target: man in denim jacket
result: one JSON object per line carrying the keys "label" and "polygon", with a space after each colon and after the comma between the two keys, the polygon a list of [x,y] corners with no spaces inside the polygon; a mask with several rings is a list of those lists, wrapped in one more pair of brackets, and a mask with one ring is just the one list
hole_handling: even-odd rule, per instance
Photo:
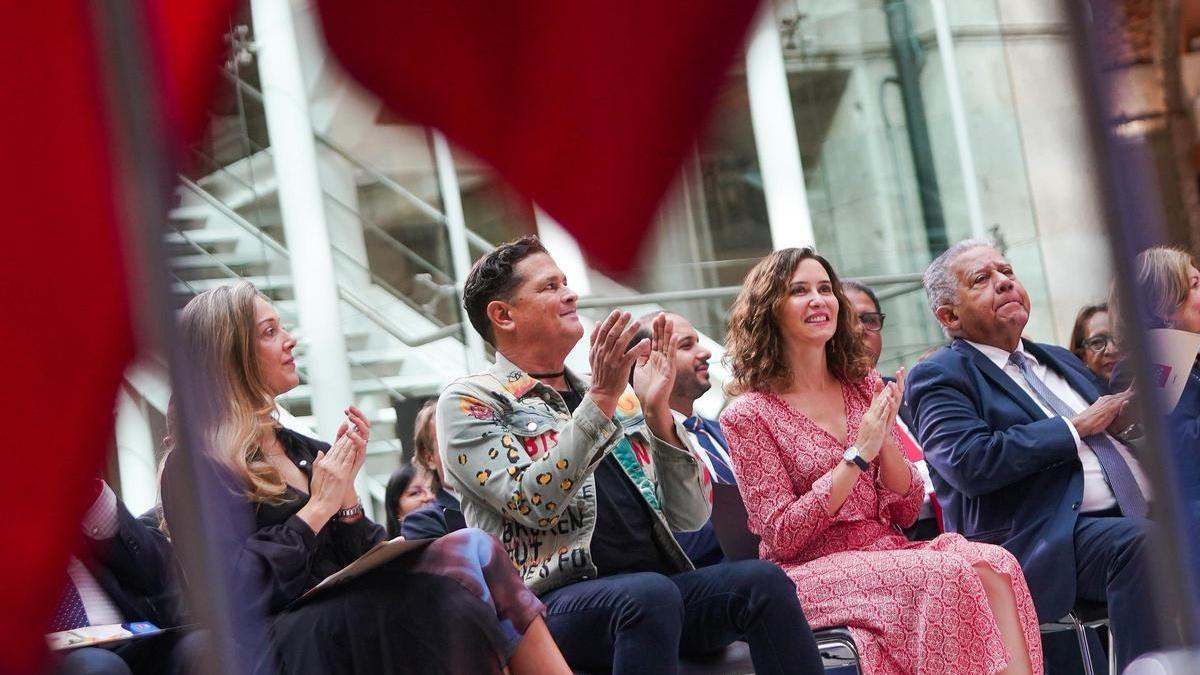
{"label": "man in denim jacket", "polygon": [[[466,521],[499,537],[526,582],[547,604],[550,629],[572,668],[631,673],[675,673],[679,654],[709,654],[740,638],[748,641],[757,673],[821,673],[821,661],[790,581],[776,566],[755,559],[694,570],[671,532],[695,530],[707,522],[711,502],[695,452],[667,406],[675,375],[674,354],[677,344],[665,315],[655,320],[651,338],[625,349],[637,328],[628,313],[614,312],[594,331],[589,354],[591,380],[565,370],[564,359],[584,333],[576,313],[576,295],[567,287],[564,275],[534,236],[499,246],[473,266],[464,288],[464,305],[474,328],[498,350],[493,368],[451,383],[440,397],[437,414],[438,438],[448,481],[460,492]],[[632,392],[625,389],[631,366],[634,370]]]}

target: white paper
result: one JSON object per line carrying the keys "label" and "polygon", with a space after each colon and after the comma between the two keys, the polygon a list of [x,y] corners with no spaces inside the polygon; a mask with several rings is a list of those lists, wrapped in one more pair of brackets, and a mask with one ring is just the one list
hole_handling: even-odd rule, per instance
{"label": "white paper", "polygon": [[1178,402],[1200,349],[1200,334],[1174,329],[1162,328],[1148,331],[1151,354],[1151,385],[1160,391],[1168,411],[1172,411]]}
{"label": "white paper", "polygon": [[307,599],[317,593],[330,588],[347,582],[408,552],[413,551],[428,545],[435,540],[431,539],[407,540],[398,538],[378,543],[357,559],[328,577],[301,596],[301,600]]}

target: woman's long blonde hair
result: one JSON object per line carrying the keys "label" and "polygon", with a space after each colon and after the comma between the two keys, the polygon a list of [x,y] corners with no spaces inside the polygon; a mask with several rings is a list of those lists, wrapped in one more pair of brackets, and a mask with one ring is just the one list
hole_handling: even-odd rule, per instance
{"label": "woman's long blonde hair", "polygon": [[[1137,255],[1134,263],[1135,285],[1135,295],[1144,305],[1140,307],[1149,329],[1168,327],[1168,319],[1186,301],[1190,287],[1189,272],[1194,263],[1191,255],[1183,250],[1164,246],[1148,248]],[[1112,308],[1118,340],[1129,334],[1128,311],[1119,305],[1118,295],[1113,287],[1108,305]]]}
{"label": "woman's long blonde hair", "polygon": [[[197,295],[185,305],[179,317],[180,337],[193,374],[199,407],[207,426],[198,430],[200,439],[207,445],[210,457],[230,471],[244,485],[246,498],[255,502],[280,503],[287,487],[282,475],[267,462],[260,446],[260,438],[277,427],[274,394],[262,379],[256,347],[255,298],[264,297],[252,284],[243,281],[233,285],[214,288]],[[174,445],[172,431],[167,439],[168,453]],[[178,430],[178,419],[168,423]]]}

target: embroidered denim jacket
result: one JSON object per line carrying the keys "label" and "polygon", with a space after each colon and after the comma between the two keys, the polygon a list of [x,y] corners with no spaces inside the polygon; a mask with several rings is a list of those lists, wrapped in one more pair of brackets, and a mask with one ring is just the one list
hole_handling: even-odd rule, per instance
{"label": "embroidered denim jacket", "polygon": [[[436,414],[439,447],[448,483],[461,494],[465,521],[498,537],[530,589],[539,594],[573,582],[598,576],[589,551],[597,513],[593,469],[611,451],[651,509],[654,539],[679,572],[693,567],[670,533],[702,528],[711,513],[711,494],[691,445],[680,448],[654,436],[648,429],[637,398],[629,388],[619,400],[614,420],[609,420],[586,395],[572,415],[557,392],[531,377],[498,353],[490,370],[454,381],[441,393]],[[577,392],[587,392],[588,382],[568,371],[567,377]],[[685,429],[676,422],[676,434],[687,444],[691,443]]]}

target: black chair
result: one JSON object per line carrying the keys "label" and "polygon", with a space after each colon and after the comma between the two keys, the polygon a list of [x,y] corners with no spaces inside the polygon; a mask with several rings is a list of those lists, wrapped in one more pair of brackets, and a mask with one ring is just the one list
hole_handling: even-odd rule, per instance
{"label": "black chair", "polygon": [[1088,628],[1099,634],[1099,629],[1104,628],[1107,639],[1107,668],[1109,675],[1117,673],[1113,640],[1106,604],[1081,600],[1066,616],[1056,621],[1041,624],[1042,635],[1047,635],[1071,630],[1075,634],[1083,669],[1085,675],[1097,675],[1088,638]]}

